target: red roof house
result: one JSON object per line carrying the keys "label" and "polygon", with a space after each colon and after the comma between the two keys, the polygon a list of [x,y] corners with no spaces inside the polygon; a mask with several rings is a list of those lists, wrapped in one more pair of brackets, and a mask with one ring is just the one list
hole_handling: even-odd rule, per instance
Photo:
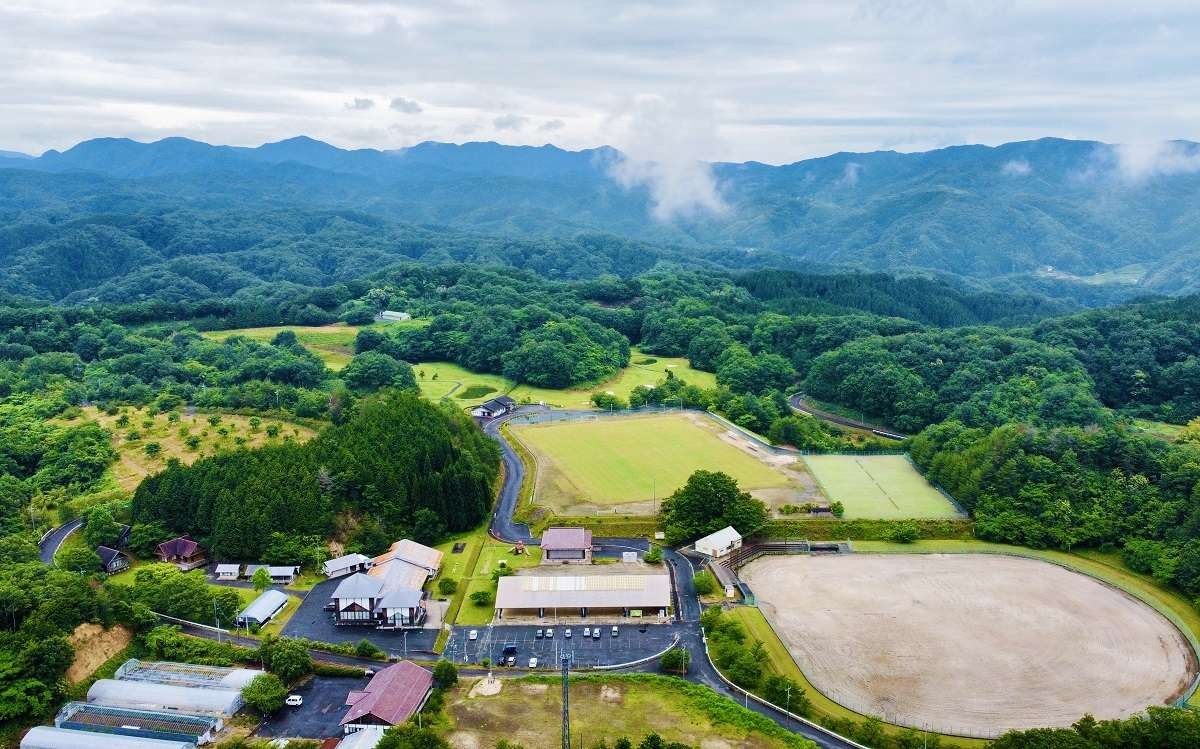
{"label": "red roof house", "polygon": [[540,543],[543,554],[542,559],[542,564],[562,564],[567,563],[586,564],[591,562],[592,554],[592,532],[585,528],[570,527],[572,528],[549,528],[543,532]]}
{"label": "red roof house", "polygon": [[184,535],[162,543],[157,548],[156,552],[161,561],[173,564],[181,570],[186,571],[202,566],[206,563],[205,555],[198,543]]}
{"label": "red roof house", "polygon": [[350,692],[345,700],[349,709],[341,722],[344,732],[350,733],[369,726],[391,726],[404,723],[421,709],[433,689],[433,677],[431,672],[408,661],[401,661],[377,672],[364,690]]}

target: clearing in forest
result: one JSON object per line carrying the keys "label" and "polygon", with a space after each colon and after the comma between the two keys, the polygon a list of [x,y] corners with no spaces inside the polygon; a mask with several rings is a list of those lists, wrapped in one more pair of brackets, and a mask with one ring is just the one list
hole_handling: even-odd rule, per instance
{"label": "clearing in forest", "polygon": [[1087,576],[1038,560],[990,554],[855,554],[850,555],[761,557],[742,568],[738,574],[754,592],[761,610],[814,688],[846,708],[897,724],[957,735],[992,737],[1011,729],[1069,726],[1087,712],[1099,719],[1128,718],[1151,705],[1171,704],[1186,691],[1196,671],[1196,659],[1186,639],[1166,618],[1136,598]]}
{"label": "clearing in forest", "polygon": [[736,479],[741,487],[772,505],[818,500],[820,492],[793,457],[770,454],[734,431],[699,413],[678,412],[649,416],[591,417],[580,420],[533,424],[512,423],[511,432],[531,453],[537,463],[533,503],[567,516],[606,514],[653,515],[659,502],[684,484],[690,475],[698,469],[723,472]]}
{"label": "clearing in forest", "polygon": [[845,508],[845,518],[895,519],[916,518],[954,518],[962,516],[952,503],[929,483],[903,455],[812,455],[805,458],[806,463],[830,501],[841,501]]}
{"label": "clearing in forest", "polygon": [[324,326],[274,326],[202,332],[202,336],[219,342],[234,336],[242,336],[267,344],[279,333],[285,330],[294,332],[300,344],[320,358],[330,370],[337,371],[345,367],[353,357],[355,340],[358,331],[365,327],[383,328],[396,327],[420,327],[428,324],[428,320],[410,320],[393,322],[377,323],[372,326],[354,326],[341,323]]}

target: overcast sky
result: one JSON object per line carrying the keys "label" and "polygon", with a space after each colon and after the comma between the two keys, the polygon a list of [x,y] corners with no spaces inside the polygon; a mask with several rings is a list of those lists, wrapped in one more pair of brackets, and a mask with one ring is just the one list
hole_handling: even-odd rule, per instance
{"label": "overcast sky", "polygon": [[253,145],[304,133],[345,147],[398,148],[426,140],[553,144],[573,149],[611,143],[651,158],[657,149],[672,149],[691,158],[781,163],[842,150],[919,150],[961,143],[997,143],[1048,136],[1118,141],[1200,138],[1200,3],[1195,0],[1043,0],[882,0],[683,2],[305,2],[117,0],[5,0],[0,6],[0,148],[35,153],[103,135],[147,140],[180,135],[217,143]]}

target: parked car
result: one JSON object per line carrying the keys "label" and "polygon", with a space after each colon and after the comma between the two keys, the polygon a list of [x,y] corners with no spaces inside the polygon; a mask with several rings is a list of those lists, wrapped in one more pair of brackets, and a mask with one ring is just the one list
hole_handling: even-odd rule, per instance
{"label": "parked car", "polygon": [[473,629],[469,631],[468,638],[471,641],[476,641],[478,638],[478,631]]}
{"label": "parked car", "polygon": [[614,625],[611,629],[611,633],[612,637],[618,637],[619,635],[619,630],[618,626]]}
{"label": "parked car", "polygon": [[537,629],[535,635],[535,639],[542,639],[544,635],[542,629]]}
{"label": "parked car", "polygon": [[530,657],[528,667],[531,669],[536,669],[538,665],[538,659],[535,657]]}
{"label": "parked car", "polygon": [[505,664],[510,667],[515,666],[516,660],[515,656],[510,656],[505,660]]}
{"label": "parked car", "polygon": [[598,627],[594,627],[592,633],[593,639],[598,640],[601,636],[601,629]]}
{"label": "parked car", "polygon": [[286,705],[296,707],[303,705],[303,696],[296,694],[288,695],[285,701]]}
{"label": "parked car", "polygon": [[589,627],[585,627],[583,631],[583,637],[587,638],[591,636],[591,628]]}
{"label": "parked car", "polygon": [[564,630],[564,637],[568,639],[572,638],[572,631],[569,627]]}
{"label": "parked car", "polygon": [[553,639],[554,634],[554,630],[551,628],[546,628],[544,635],[546,639]]}
{"label": "parked car", "polygon": [[367,668],[363,670],[364,677],[365,676],[369,677],[375,675],[375,671],[369,668]]}

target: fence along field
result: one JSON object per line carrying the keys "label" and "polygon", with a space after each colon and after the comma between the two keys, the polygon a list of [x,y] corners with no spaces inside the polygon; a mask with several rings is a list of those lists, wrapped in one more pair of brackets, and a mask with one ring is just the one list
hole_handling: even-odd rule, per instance
{"label": "fence along field", "polygon": [[830,501],[841,501],[845,508],[845,519],[957,518],[962,516],[957,508],[922,476],[903,455],[810,455],[805,457],[805,462]]}
{"label": "fence along field", "polygon": [[722,471],[737,479],[743,489],[759,495],[771,505],[820,500],[819,489],[793,456],[782,458],[750,447],[744,439],[702,414],[686,412],[651,416],[608,417],[538,424],[512,422],[511,433],[536,457],[537,477],[533,501],[561,515],[590,515],[607,514],[652,515],[656,503],[684,484],[696,469]]}
{"label": "fence along field", "polygon": [[1186,692],[1197,670],[1194,655],[1182,633],[1154,609],[1125,593],[1079,573],[1037,560],[1008,556],[976,554],[855,554],[850,555],[763,557],[744,566],[738,574],[755,592],[762,612],[812,684],[827,697],[852,710],[893,723],[955,735],[989,738],[1014,728],[1067,726],[1087,712],[1100,719],[1127,717],[1153,705],[1171,704]]}

